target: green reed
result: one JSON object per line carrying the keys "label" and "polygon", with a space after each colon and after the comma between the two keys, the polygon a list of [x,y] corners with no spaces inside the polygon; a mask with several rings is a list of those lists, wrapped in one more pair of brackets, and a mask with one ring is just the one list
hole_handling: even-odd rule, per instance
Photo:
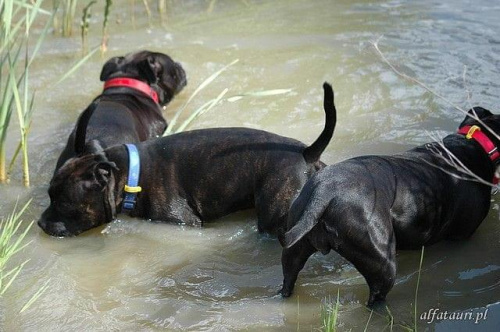
{"label": "green reed", "polygon": [[78,0],[61,0],[62,2],[62,34],[64,37],[68,37],[72,36],[73,32],[73,24],[75,21],[76,9],[78,2]]}
{"label": "green reed", "polygon": [[[62,20],[61,33],[63,37],[71,37],[73,34],[73,28],[75,21],[75,16],[77,11],[79,0],[53,0],[53,10],[56,14],[62,6]],[[86,55],[88,48],[87,42],[90,24],[91,8],[99,1],[95,0],[90,0],[82,9],[82,14],[80,22],[82,45],[82,53]],[[103,16],[101,48],[101,53],[106,52],[108,40],[109,39],[108,30],[109,17],[111,12],[112,0],[104,0]],[[58,31],[59,29],[57,18],[54,18],[54,31]]]}
{"label": "green reed", "polygon": [[20,232],[20,227],[22,223],[20,219],[23,213],[24,213],[30,202],[28,202],[18,211],[14,210],[7,218],[0,221],[0,296],[2,296],[9,287],[20,272],[23,267],[27,262],[26,261],[17,265],[13,268],[7,271],[7,265],[17,253],[30,244],[30,242],[24,242],[26,235],[33,224],[33,222],[30,223],[23,232]]}
{"label": "green reed", "polygon": [[[29,173],[27,141],[27,136],[29,132],[33,107],[34,94],[29,91],[29,68],[38,51],[51,23],[52,16],[41,8],[43,0],[32,3],[28,0],[0,0],[0,96],[1,100],[0,113],[0,183],[4,183],[8,180],[6,156],[6,144],[11,117],[14,111],[17,116],[20,132],[20,141],[17,151],[20,151],[23,157],[23,181],[25,186],[29,186]],[[39,14],[45,14],[48,18],[42,33],[36,37],[34,47],[30,52],[28,47],[31,42],[31,28]],[[11,165],[18,155],[16,151],[11,161]]]}
{"label": "green reed", "polygon": [[414,331],[417,332],[417,321],[418,323],[417,316],[418,315],[417,310],[418,294],[419,288],[421,275],[422,265],[423,265],[424,251],[425,247],[423,246],[422,245],[421,254],[419,268],[418,274],[417,283],[415,291],[415,295],[414,312]]}
{"label": "green reed", "polygon": [[338,321],[338,317],[340,306],[340,293],[338,288],[336,302],[334,303],[330,300],[324,303],[321,308],[321,314],[323,325],[322,330],[326,332],[335,332],[337,329]]}
{"label": "green reed", "polygon": [[88,49],[88,37],[89,23],[91,15],[91,8],[96,2],[96,0],[93,0],[88,3],[83,9],[81,21],[81,31],[82,49],[82,53],[83,55],[87,53]]}
{"label": "green reed", "polygon": [[112,0],[107,0],[105,1],[104,14],[104,18],[102,28],[102,35],[101,50],[101,54],[105,53],[107,49],[108,35],[108,26],[110,11],[111,13]]}
{"label": "green reed", "polygon": [[[4,219],[0,219],[0,298],[1,298],[17,277],[25,265],[29,260],[16,264],[11,268],[12,260],[16,255],[19,252],[28,246],[32,241],[25,241],[26,236],[33,224],[33,221],[29,223],[23,231],[21,231],[21,225],[23,224],[21,217],[29,205],[31,201],[29,201],[17,212],[17,206],[15,207],[13,212]],[[48,287],[49,279],[38,289],[24,305],[20,311],[22,312],[29,308],[43,293]]]}
{"label": "green reed", "polygon": [[223,102],[235,102],[244,98],[251,97],[257,98],[258,97],[265,97],[286,94],[292,91],[292,89],[278,89],[254,91],[238,94],[224,99],[225,94],[230,90],[226,88],[216,97],[207,101],[201,106],[191,112],[191,113],[183,123],[176,128],[177,122],[182,114],[197,95],[203,90],[209,86],[225,71],[230,67],[237,63],[240,59],[236,59],[211,75],[200,84],[190,96],[183,106],[176,111],[166,130],[163,135],[164,136],[184,131],[197,117],[215,107]]}
{"label": "green reed", "polygon": [[[419,266],[417,280],[417,284],[415,289],[414,298],[413,313],[412,313],[414,321],[412,327],[405,324],[395,324],[393,314],[386,304],[384,308],[386,313],[382,313],[378,310],[370,309],[370,313],[364,329],[363,331],[368,331],[374,314],[386,320],[387,324],[383,330],[393,331],[394,327],[396,327],[400,330],[411,332],[418,332],[418,317],[417,310],[418,294],[420,285],[424,254],[424,245],[421,250]],[[326,332],[333,332],[337,330],[339,309],[340,309],[339,300],[339,292],[338,290],[336,303],[334,304],[330,301],[326,301],[321,307],[322,330]]]}
{"label": "green reed", "polygon": [[165,0],[158,0],[158,10],[160,18],[160,22],[162,26],[165,26],[167,21],[167,1]]}

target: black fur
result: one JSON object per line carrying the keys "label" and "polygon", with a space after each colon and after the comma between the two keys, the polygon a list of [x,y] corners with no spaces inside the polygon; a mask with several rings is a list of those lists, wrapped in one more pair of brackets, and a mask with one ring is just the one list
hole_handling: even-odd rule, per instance
{"label": "black fur", "polygon": [[100,77],[101,81],[106,81],[113,78],[122,77],[137,79],[149,84],[159,95],[159,104],[155,103],[150,97],[139,91],[124,87],[109,88],[94,100],[80,116],[73,131],[69,137],[67,144],[57,161],[56,170],[60,168],[67,160],[75,156],[88,152],[86,145],[92,140],[97,140],[103,148],[119,144],[140,142],[161,135],[167,127],[167,121],[163,118],[161,106],[166,105],[186,84],[186,75],[181,65],[175,62],[167,55],[161,53],[145,51],[135,52],[122,57],[113,57],[104,64]]}
{"label": "black fur", "polygon": [[[205,221],[221,217],[235,211],[255,207],[258,215],[258,227],[260,231],[282,235],[289,207],[308,178],[325,165],[319,159],[321,153],[327,146],[333,134],[336,119],[332,87],[325,83],[325,98],[331,98],[325,105],[326,121],[324,130],[317,140],[309,147],[299,141],[264,131],[244,128],[221,128],[190,131],[137,144],[141,160],[141,171],[139,184],[144,190],[139,194],[136,207],[129,215],[137,217],[199,226]],[[43,214],[38,224],[46,233],[56,236],[74,236],[84,231],[111,221],[114,209],[119,212],[128,170],[128,155],[124,146],[116,146],[93,154],[71,159],[56,172],[49,189],[51,204]]]}
{"label": "black fur", "polygon": [[[460,174],[445,161],[437,152],[447,155],[438,142],[423,145],[403,153],[390,156],[366,156],[354,158],[326,167],[310,178],[291,207],[287,224],[287,231],[282,241],[283,246],[282,261],[284,280],[281,294],[286,297],[291,295],[297,276],[310,255],[319,250],[325,254],[333,249],[350,261],[365,278],[370,289],[369,306],[385,299],[396,278],[396,249],[418,249],[444,239],[465,239],[470,237],[486,216],[490,206],[491,186],[479,182],[461,179],[450,174]],[[458,134],[451,134],[443,139],[444,146],[475,174],[485,181],[492,182],[496,166],[477,142]],[[477,115],[495,134],[500,134],[500,116],[481,108],[476,108]],[[497,146],[500,142],[477,121],[468,115],[461,125],[478,125]]]}

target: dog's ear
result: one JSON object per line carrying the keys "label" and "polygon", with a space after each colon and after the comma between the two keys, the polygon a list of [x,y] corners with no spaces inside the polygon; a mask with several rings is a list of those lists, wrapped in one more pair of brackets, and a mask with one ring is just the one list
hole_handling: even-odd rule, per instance
{"label": "dog's ear", "polygon": [[137,64],[139,73],[140,76],[148,81],[149,84],[157,83],[157,82],[162,70],[162,66],[156,59],[154,55],[149,55],[147,58],[141,61]]}
{"label": "dog's ear", "polygon": [[108,184],[112,175],[112,171],[117,169],[117,165],[113,162],[107,161],[103,161],[96,164],[95,165],[93,170],[94,178],[100,186],[102,188],[106,187]]}
{"label": "dog's ear", "polygon": [[460,128],[467,125],[471,125],[477,123],[477,120],[473,117],[477,116],[479,119],[483,119],[489,116],[493,115],[490,111],[484,108],[477,106],[478,107],[474,107],[468,111],[468,113],[465,118],[462,122],[459,127]]}
{"label": "dog's ear", "polygon": [[106,81],[111,75],[112,74],[120,70],[121,65],[125,57],[121,56],[119,57],[114,57],[108,60],[104,65],[101,72],[100,76],[100,80],[102,81]]}
{"label": "dog's ear", "polygon": [[103,151],[104,150],[98,140],[90,140],[85,146],[84,152],[86,153],[93,154],[97,154]]}

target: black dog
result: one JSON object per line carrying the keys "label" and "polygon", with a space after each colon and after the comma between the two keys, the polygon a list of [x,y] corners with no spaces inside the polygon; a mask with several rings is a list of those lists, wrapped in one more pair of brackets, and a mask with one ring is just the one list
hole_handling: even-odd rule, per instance
{"label": "black dog", "polygon": [[[445,137],[442,143],[429,143],[400,154],[389,156],[367,156],[354,158],[326,167],[309,179],[298,198],[294,201],[290,210],[285,237],[282,242],[284,246],[282,257],[284,280],[282,295],[286,297],[290,296],[299,273],[309,256],[318,250],[325,254],[333,249],[350,261],[365,278],[370,290],[368,305],[372,306],[375,302],[383,301],[393,285],[396,277],[396,249],[419,249],[443,239],[464,239],[470,237],[486,216],[490,206],[491,186],[487,185],[495,178],[496,163],[500,155],[496,149],[500,142],[483,124],[487,125],[496,135],[500,134],[500,115],[495,115],[482,108],[474,108],[483,125],[468,115],[460,126],[459,132]],[[486,183],[468,179],[448,163],[451,153],[467,168]]]}
{"label": "black dog", "polygon": [[140,174],[139,184],[143,191],[137,194],[137,202],[129,214],[136,217],[194,225],[200,225],[205,221],[221,217],[238,210],[256,207],[259,230],[275,234],[282,234],[290,204],[309,177],[325,165],[318,159],[332,137],[336,121],[332,87],[325,82],[324,91],[325,127],[316,141],[309,147],[299,141],[263,131],[244,128],[221,128],[190,131],[137,144],[140,161],[140,172],[128,164],[131,159],[133,165],[139,165],[123,145],[68,160],[56,173],[50,184],[49,193],[51,204],[42,215],[38,223],[45,232],[54,236],[73,236],[113,220],[117,212],[122,212],[126,204],[131,204],[131,200],[123,195],[140,190],[136,184],[131,185],[129,181],[137,176],[127,174],[130,170]]}
{"label": "black dog", "polygon": [[162,114],[162,106],[166,105],[186,84],[186,75],[180,64],[175,62],[167,55],[160,53],[144,51],[129,54],[124,57],[113,57],[104,64],[100,77],[100,81],[105,81],[104,90],[81,115],[69,137],[67,144],[57,162],[56,170],[60,168],[67,160],[87,151],[86,142],[75,145],[75,137],[78,131],[83,131],[88,141],[97,140],[103,148],[119,144],[140,142],[152,138],[160,136],[168,125]]}

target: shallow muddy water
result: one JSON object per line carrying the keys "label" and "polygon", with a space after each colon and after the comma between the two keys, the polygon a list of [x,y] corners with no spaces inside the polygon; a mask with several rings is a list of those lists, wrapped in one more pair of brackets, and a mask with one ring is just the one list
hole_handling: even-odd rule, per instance
{"label": "shallow muddy water", "polygon": [[[240,59],[197,96],[187,110],[193,110],[229,87],[228,96],[270,89],[293,89],[283,96],[247,97],[235,102],[225,102],[199,117],[191,128],[242,126],[263,129],[311,143],[321,131],[324,119],[321,84],[329,80],[335,89],[338,121],[334,138],[321,159],[329,164],[362,154],[386,154],[399,152],[455,131],[464,116],[440,98],[397,76],[377,54],[371,43],[378,40],[381,51],[400,69],[464,109],[477,104],[498,113],[500,65],[500,6],[493,1],[455,1],[444,4],[439,1],[333,1],[329,0],[217,1],[209,14],[206,1],[172,1],[166,28],[159,25],[156,15],[149,22],[141,1],[136,1],[133,25],[130,2],[115,0],[111,18],[109,48],[103,59],[96,56],[62,84],[54,85],[80,56],[79,38],[48,37],[31,72],[31,82],[37,91],[34,118],[29,140],[32,177],[32,188],[22,188],[18,170],[12,175],[11,184],[0,186],[0,214],[7,215],[16,203],[34,199],[24,220],[36,220],[49,203],[46,192],[56,160],[78,115],[103,88],[98,79],[104,59],[143,48],[167,53],[182,64],[188,74],[188,85],[168,107],[165,115],[169,121],[204,79],[235,59]],[[279,243],[274,238],[258,234],[254,211],[246,211],[209,223],[200,229],[133,219],[122,215],[116,222],[73,238],[58,239],[47,236],[35,225],[28,234],[31,245],[17,256],[18,261],[30,260],[0,303],[0,331],[54,331],[259,330],[318,330],[321,326],[321,305],[340,294],[339,330],[363,331],[368,321],[369,330],[380,330],[389,324],[389,318],[370,313],[365,307],[369,288],[354,268],[335,253],[312,256],[299,276],[293,297],[285,300],[276,295],[282,280]],[[490,214],[469,241],[442,242],[425,249],[416,311],[419,330],[472,330],[492,331],[500,325],[500,232],[498,196],[493,196]],[[414,326],[415,296],[420,258],[420,251],[399,251],[397,282],[387,299],[396,330]],[[429,319],[425,314],[434,309],[450,313],[485,314],[485,319]],[[27,311],[17,314],[28,298],[49,279],[49,289]],[[99,44],[102,16],[95,12],[91,24],[90,45]],[[10,154],[18,142],[11,141]]]}

